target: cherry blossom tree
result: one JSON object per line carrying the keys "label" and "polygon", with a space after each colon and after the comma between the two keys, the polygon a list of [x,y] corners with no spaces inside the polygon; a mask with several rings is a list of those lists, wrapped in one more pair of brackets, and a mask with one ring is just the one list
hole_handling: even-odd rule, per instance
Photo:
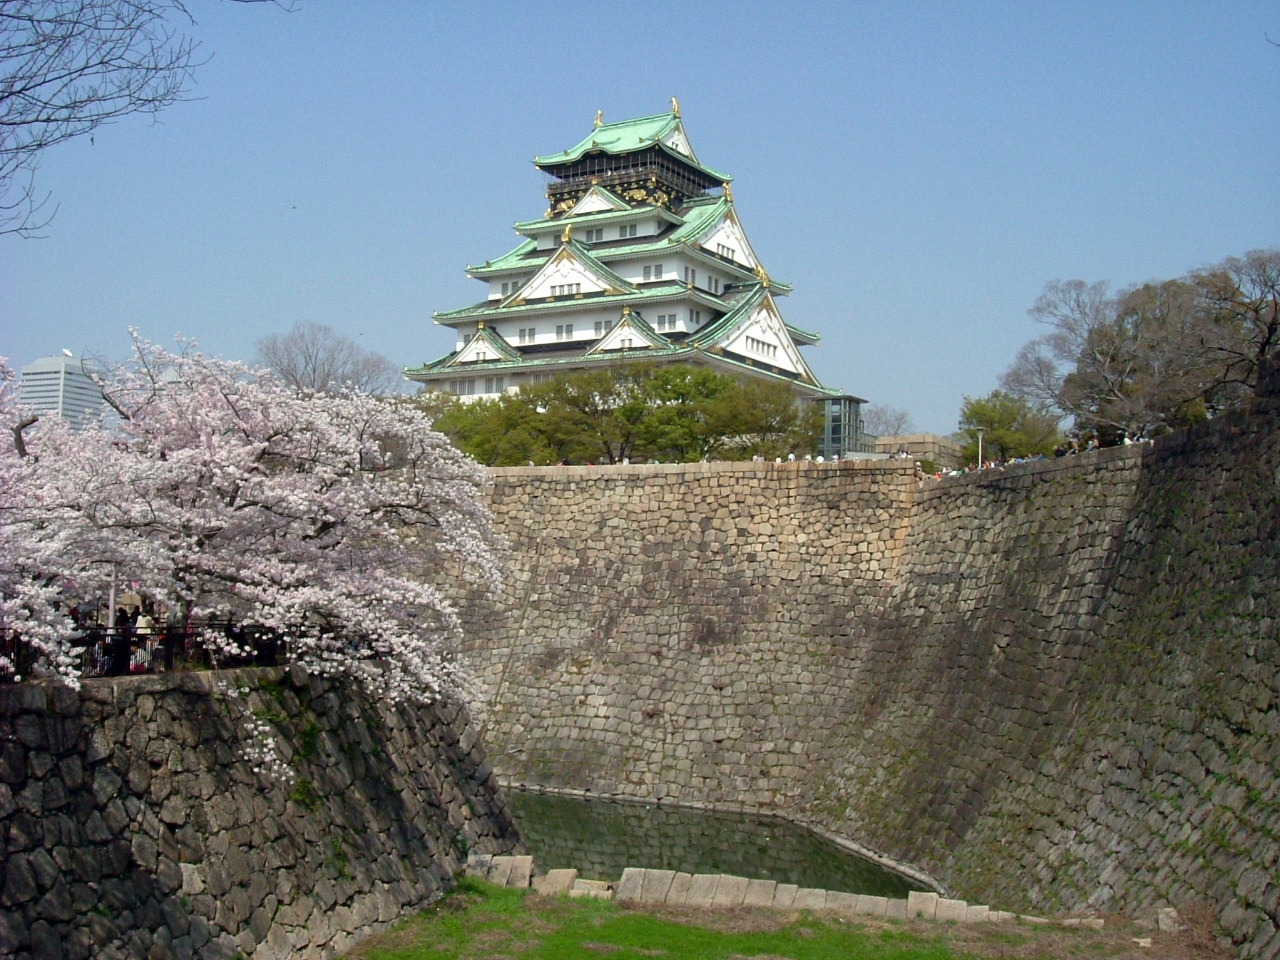
{"label": "cherry blossom tree", "polygon": [[[1,618],[39,646],[42,671],[75,681],[64,647],[68,624],[61,610],[89,597],[109,563],[182,620],[230,619],[245,628],[266,630],[283,639],[289,659],[316,673],[355,675],[380,694],[420,700],[458,689],[463,674],[447,652],[459,621],[442,587],[446,578],[471,578],[493,588],[500,576],[490,518],[482,500],[483,471],[432,428],[428,417],[410,405],[358,393],[300,394],[267,371],[204,356],[188,345],[174,353],[134,336],[132,360],[104,376],[101,384],[112,414],[100,429],[75,431],[54,417],[27,425],[11,401],[4,413],[16,440],[0,462],[0,545],[20,547],[0,560]],[[205,647],[231,655],[242,652],[231,637],[210,633]]]}

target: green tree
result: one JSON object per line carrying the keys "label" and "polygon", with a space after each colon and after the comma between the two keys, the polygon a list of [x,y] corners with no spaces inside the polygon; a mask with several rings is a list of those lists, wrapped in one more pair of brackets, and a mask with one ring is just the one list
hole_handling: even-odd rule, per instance
{"label": "green tree", "polygon": [[793,389],[787,383],[753,380],[736,384],[737,388],[717,397],[707,405],[708,431],[718,439],[715,450],[720,459],[747,460],[756,455],[771,460],[794,453],[798,456],[810,454],[817,448],[823,425],[823,414],[816,404],[798,402]]}
{"label": "green tree", "polygon": [[441,394],[427,394],[413,401],[432,413],[435,428],[445,434],[460,449],[478,462],[490,466],[513,466],[533,463],[541,465],[553,462],[559,458],[548,445],[538,409],[527,397],[520,395],[505,395],[497,399],[466,402]]}
{"label": "green tree", "polygon": [[641,424],[640,441],[643,456],[663,461],[690,462],[709,458],[723,439],[709,419],[709,411],[721,397],[738,389],[740,385],[732,378],[704,368],[680,365],[654,368],[648,372],[643,385],[649,412]]}
{"label": "green tree", "polygon": [[716,458],[743,460],[758,454],[770,459],[793,452],[802,455],[815,449],[822,427],[822,412],[812,404],[799,404],[789,384],[739,380],[708,369],[690,366],[635,365],[630,367],[593,370],[561,377],[530,387],[521,394],[468,402],[429,393],[413,400],[432,413],[437,428],[477,461],[495,466],[535,463],[619,463],[629,459],[685,462]]}
{"label": "green tree", "polygon": [[983,460],[1005,460],[1051,453],[1062,439],[1055,413],[1035,406],[1025,399],[998,389],[985,397],[964,397],[959,425],[966,442],[963,453],[966,462],[976,463],[978,459],[978,435],[982,431]]}

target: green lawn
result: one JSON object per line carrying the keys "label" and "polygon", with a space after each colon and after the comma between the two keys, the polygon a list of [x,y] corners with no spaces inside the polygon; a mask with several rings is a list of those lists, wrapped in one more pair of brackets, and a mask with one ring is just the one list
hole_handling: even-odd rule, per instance
{"label": "green lawn", "polygon": [[[958,925],[867,920],[862,922],[746,908],[699,911],[619,905],[608,901],[540,896],[463,879],[455,892],[390,932],[366,942],[347,956],[353,960],[634,960],[641,958],[678,960],[938,960],[970,958],[1117,958],[1133,956],[1132,931],[1093,931],[1005,924]],[[1175,949],[1176,956],[1196,956]]]}

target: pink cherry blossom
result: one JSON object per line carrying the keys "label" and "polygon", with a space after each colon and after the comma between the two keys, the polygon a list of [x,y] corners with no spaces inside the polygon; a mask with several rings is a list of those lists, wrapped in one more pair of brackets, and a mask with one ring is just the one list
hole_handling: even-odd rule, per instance
{"label": "pink cherry blossom", "polygon": [[[227,619],[284,637],[290,659],[317,673],[355,675],[381,695],[421,700],[459,689],[464,677],[449,649],[460,623],[441,586],[463,579],[494,588],[500,578],[495,536],[483,498],[484,472],[431,427],[429,418],[409,404],[355,392],[333,395],[298,394],[268,372],[202,355],[187,343],[174,353],[134,335],[132,360],[103,376],[101,384],[111,412],[95,428],[76,430],[55,416],[30,420],[16,403],[12,372],[0,359],[0,416],[8,434],[0,445],[0,628],[17,631],[39,654],[38,670],[73,684],[78,680],[66,610],[99,597],[112,570],[183,620]],[[233,640],[212,633],[204,639],[216,652],[233,653]]]}

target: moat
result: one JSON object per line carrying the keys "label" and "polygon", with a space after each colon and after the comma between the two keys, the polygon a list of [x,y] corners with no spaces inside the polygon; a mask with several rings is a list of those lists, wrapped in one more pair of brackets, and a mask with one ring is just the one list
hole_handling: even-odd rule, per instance
{"label": "moat", "polygon": [[702,810],[684,807],[561,796],[511,789],[506,793],[539,872],[557,868],[576,868],[586,878],[616,880],[627,866],[701,873],[721,873],[846,892],[902,898],[911,890],[926,889],[907,878],[845,850],[801,826],[777,818]]}

